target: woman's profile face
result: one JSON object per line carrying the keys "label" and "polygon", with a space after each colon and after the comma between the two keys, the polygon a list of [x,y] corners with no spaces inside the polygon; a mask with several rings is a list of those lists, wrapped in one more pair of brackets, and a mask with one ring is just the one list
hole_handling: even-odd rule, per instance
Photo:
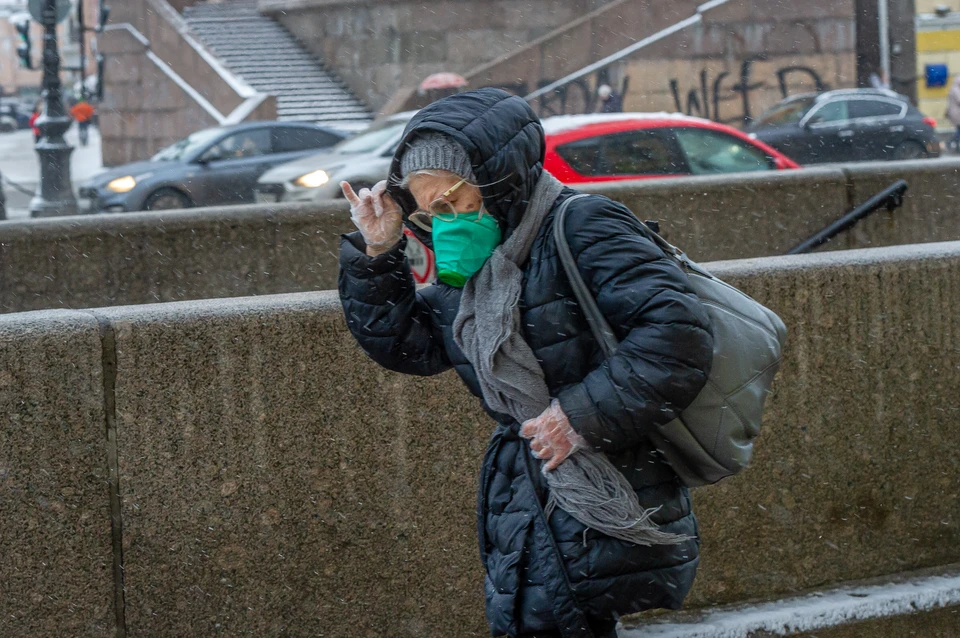
{"label": "woman's profile face", "polygon": [[[431,204],[442,197],[444,193],[461,181],[459,176],[451,172],[440,170],[433,170],[431,174],[419,173],[412,175],[409,181],[408,188],[415,199],[420,210],[428,210]],[[470,184],[463,184],[450,194],[445,200],[451,203],[458,212],[470,212],[479,210],[482,204],[482,198],[479,188]]]}

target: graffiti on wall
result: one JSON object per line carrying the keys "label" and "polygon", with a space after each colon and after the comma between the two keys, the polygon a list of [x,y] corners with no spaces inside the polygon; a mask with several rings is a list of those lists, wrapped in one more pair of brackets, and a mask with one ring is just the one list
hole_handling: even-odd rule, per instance
{"label": "graffiti on wall", "polygon": [[[755,103],[758,95],[773,86],[778,87],[781,98],[789,97],[791,83],[801,79],[818,93],[830,89],[815,68],[801,65],[787,65],[774,69],[772,78],[757,78],[754,63],[767,60],[767,56],[761,54],[745,58],[740,62],[739,75],[724,70],[713,77],[705,67],[699,72],[697,85],[686,89],[685,95],[677,78],[669,78],[668,85],[676,111],[709,119],[723,123],[741,124],[748,123],[758,110]],[[605,68],[590,76],[575,80],[540,97],[532,105],[541,117],[596,112],[599,106],[598,87],[603,84],[612,84]],[[516,83],[491,85],[522,97],[532,91],[526,81]],[[620,99],[626,99],[629,89],[629,77],[625,77],[617,89]],[[538,89],[555,82],[554,78],[540,78],[536,84]]]}
{"label": "graffiti on wall", "polygon": [[[612,85],[607,69],[601,69],[591,76],[582,77],[539,97],[532,105],[540,117],[571,114],[592,113],[599,109],[598,87],[604,84]],[[518,83],[489,85],[520,96],[525,96],[532,91],[526,82],[516,82]],[[629,77],[624,77],[616,91],[621,98],[625,97],[629,89]],[[539,89],[556,82],[556,78],[540,78],[535,85]]]}
{"label": "graffiti on wall", "polygon": [[[755,112],[752,101],[759,89],[766,89],[769,85],[766,80],[757,80],[753,76],[753,63],[767,59],[763,54],[746,58],[741,62],[738,80],[734,78],[731,85],[731,73],[724,71],[719,73],[711,79],[706,69],[701,70],[699,76],[699,86],[689,89],[683,102],[678,78],[670,78],[669,85],[677,112],[695,115],[723,123],[749,123]],[[801,74],[811,81],[816,91],[821,92],[828,89],[817,71],[809,67],[800,65],[789,65],[778,68],[774,73],[781,96],[785,99],[789,94],[789,80]],[[729,102],[736,102],[738,107],[723,108]]]}

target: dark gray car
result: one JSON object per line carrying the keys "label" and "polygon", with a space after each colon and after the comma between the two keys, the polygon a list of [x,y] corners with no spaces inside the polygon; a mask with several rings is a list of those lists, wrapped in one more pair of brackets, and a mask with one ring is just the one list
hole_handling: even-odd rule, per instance
{"label": "dark gray car", "polygon": [[79,189],[80,198],[89,198],[91,212],[119,212],[170,209],[229,204],[252,203],[254,198],[253,188],[260,176],[273,166],[313,154],[344,139],[345,134],[308,123],[266,122],[253,122],[229,127],[217,127],[198,131],[159,152],[149,160],[123,165],[96,175]]}
{"label": "dark gray car", "polygon": [[844,89],[815,94],[796,95],[786,99],[759,117],[747,130],[750,135],[780,151],[802,165],[815,163],[913,159],[939,156],[939,143],[935,135],[934,122],[915,108],[905,96],[884,89]]}

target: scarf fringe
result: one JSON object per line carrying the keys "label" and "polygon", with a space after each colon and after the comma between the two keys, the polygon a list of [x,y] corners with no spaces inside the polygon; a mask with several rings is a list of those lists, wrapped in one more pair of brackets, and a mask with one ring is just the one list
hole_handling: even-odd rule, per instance
{"label": "scarf fringe", "polygon": [[636,494],[624,475],[616,469],[603,453],[590,450],[580,450],[567,459],[553,471],[544,472],[550,489],[550,494],[545,511],[548,517],[557,506],[589,528],[624,541],[644,546],[677,544],[693,539],[689,536],[664,532],[650,519],[661,507],[642,509]]}

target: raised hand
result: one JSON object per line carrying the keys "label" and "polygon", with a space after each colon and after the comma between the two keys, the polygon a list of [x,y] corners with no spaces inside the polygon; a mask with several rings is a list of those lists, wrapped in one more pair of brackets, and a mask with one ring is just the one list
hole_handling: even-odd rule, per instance
{"label": "raised hand", "polygon": [[352,220],[361,233],[367,246],[367,254],[373,256],[386,252],[398,242],[402,235],[402,214],[399,206],[386,192],[386,180],[381,180],[371,189],[363,188],[357,194],[347,181],[340,182],[340,186],[350,206]]}

